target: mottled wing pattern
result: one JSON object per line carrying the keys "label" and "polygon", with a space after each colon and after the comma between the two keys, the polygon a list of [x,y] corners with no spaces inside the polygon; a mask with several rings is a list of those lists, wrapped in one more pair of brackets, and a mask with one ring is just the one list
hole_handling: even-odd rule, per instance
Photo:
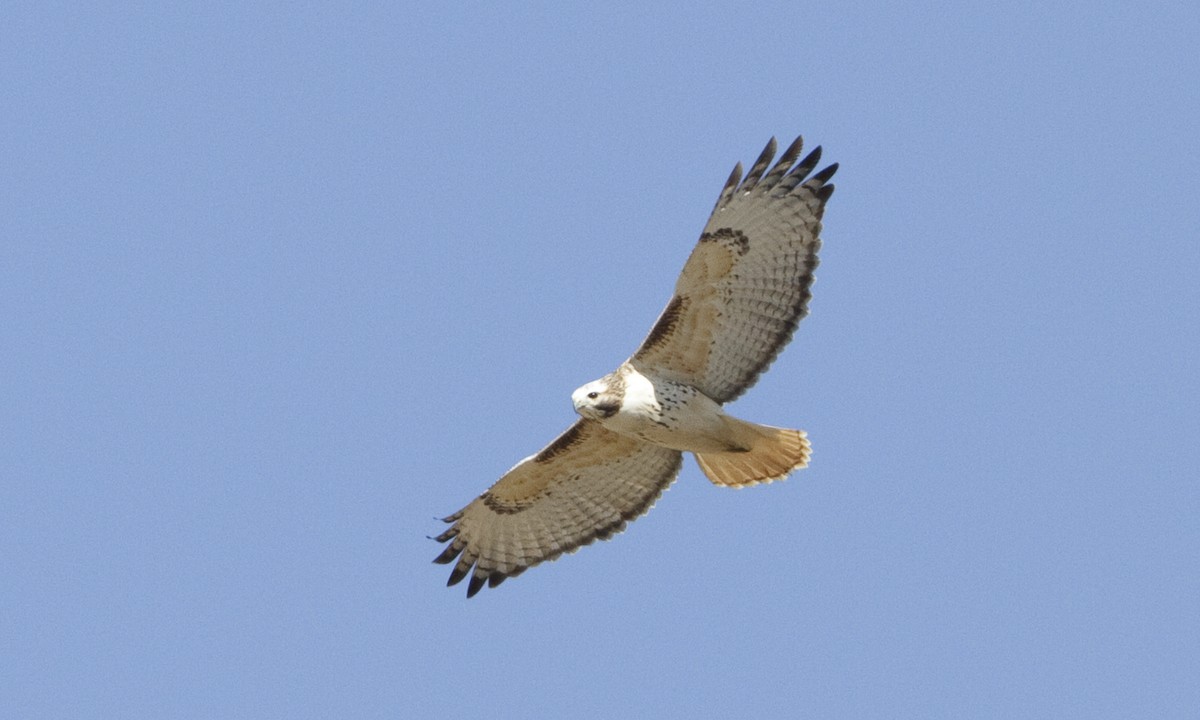
{"label": "mottled wing pattern", "polygon": [[456,562],[447,585],[454,585],[470,574],[467,596],[473,596],[487,583],[491,588],[535,565],[621,531],[629,521],[645,513],[677,476],[682,460],[681,453],[609,431],[593,420],[580,420],[539,453],[522,461],[468,506],[444,519],[453,525],[435,540],[450,543],[434,562],[446,564]]}
{"label": "mottled wing pattern", "polygon": [[730,402],[752,386],[786,345],[806,312],[819,248],[822,214],[835,186],[828,183],[838,167],[834,164],[809,177],[821,158],[820,146],[797,164],[803,141],[798,137],[772,167],[777,145],[773,137],[743,181],[740,162],[734,169],[695,248],[676,283],[674,295],[631,361],[640,371],[691,384],[719,403]]}

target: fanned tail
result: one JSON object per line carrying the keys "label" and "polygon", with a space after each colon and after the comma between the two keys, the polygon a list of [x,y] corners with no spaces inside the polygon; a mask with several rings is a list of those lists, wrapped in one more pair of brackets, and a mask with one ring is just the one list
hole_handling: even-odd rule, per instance
{"label": "fanned tail", "polygon": [[811,446],[804,431],[779,428],[751,423],[727,417],[734,424],[739,435],[745,440],[744,444],[751,449],[744,451],[695,454],[697,462],[710,481],[718,485],[739,488],[782,479],[795,470],[806,467],[811,455]]}

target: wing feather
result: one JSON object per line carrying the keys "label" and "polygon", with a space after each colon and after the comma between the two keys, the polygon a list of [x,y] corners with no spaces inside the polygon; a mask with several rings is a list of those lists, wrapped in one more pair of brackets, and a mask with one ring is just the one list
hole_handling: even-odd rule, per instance
{"label": "wing feather", "polygon": [[486,584],[491,588],[535,565],[550,560],[599,539],[606,539],[621,531],[627,523],[645,513],[677,476],[682,460],[681,453],[609,431],[594,421],[580,420],[539,453],[520,462],[477,499],[444,520],[452,525],[434,540],[449,543],[433,562],[454,565],[447,585],[453,585],[470,576],[467,597],[475,595]]}
{"label": "wing feather", "polygon": [[739,189],[743,192],[748,192],[757,186],[775,154],[777,146],[776,140],[773,136],[758,158],[752,166],[741,186]]}
{"label": "wing feather", "polygon": [[742,165],[739,161],[732,171],[722,191],[714,208],[714,210],[727,202],[739,185],[742,175],[743,169]]}
{"label": "wing feather", "polygon": [[735,399],[752,386],[788,343],[806,313],[820,246],[821,219],[834,185],[828,183],[838,168],[836,163],[809,177],[822,158],[819,146],[796,165],[804,147],[798,137],[771,167],[777,144],[773,137],[739,185],[740,164],[735,168],[677,282],[673,297],[630,362],[640,371],[691,384],[719,403]]}

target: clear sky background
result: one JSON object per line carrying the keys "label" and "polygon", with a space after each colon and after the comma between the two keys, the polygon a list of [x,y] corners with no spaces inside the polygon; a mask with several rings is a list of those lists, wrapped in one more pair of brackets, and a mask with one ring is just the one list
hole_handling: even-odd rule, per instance
{"label": "clear sky background", "polygon": [[[1200,206],[1200,8],[1186,3],[762,3],[473,6],[198,3],[10,3],[0,30],[0,701],[9,718],[431,718],[435,717],[1196,718],[1200,712]],[[769,374],[732,410],[757,421],[807,428],[815,448],[812,467],[779,484],[736,492],[710,486],[691,460],[654,509],[622,534],[466,600],[433,559],[440,522],[574,421],[569,392],[623,361],[653,323],[733,163],[752,161],[769,137],[802,134],[840,164],[810,316]]]}

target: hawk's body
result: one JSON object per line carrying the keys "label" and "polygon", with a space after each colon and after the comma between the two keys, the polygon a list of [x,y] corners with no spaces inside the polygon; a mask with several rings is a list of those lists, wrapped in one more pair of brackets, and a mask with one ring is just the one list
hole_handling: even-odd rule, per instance
{"label": "hawk's body", "polygon": [[727,452],[748,450],[729,436],[721,406],[692,386],[639,373],[631,363],[626,362],[615,372],[576,390],[572,397],[576,410],[582,417],[598,421],[610,430],[639,438],[648,442],[681,451],[704,452]]}
{"label": "hawk's body", "polygon": [[799,137],[768,171],[776,146],[773,138],[743,182],[739,163],[723,190],[698,243],[678,279],[673,296],[640,348],[617,370],[576,390],[571,399],[581,419],[541,452],[522,461],[475,501],[445,520],[453,525],[436,540],[451,543],[435,562],[456,562],[449,585],[471,575],[467,596],[473,595],[486,583],[493,587],[532,566],[611,535],[648,509],[679,472],[683,451],[692,451],[705,474],[716,484],[738,487],[776,480],[806,465],[811,451],[804,432],[754,424],[727,415],[721,407],[748,389],[787,344],[806,310],[820,243],[821,216],[834,185],[827,183],[837,169],[836,163],[809,177],[820,158],[820,147],[794,166],[802,147]]}

